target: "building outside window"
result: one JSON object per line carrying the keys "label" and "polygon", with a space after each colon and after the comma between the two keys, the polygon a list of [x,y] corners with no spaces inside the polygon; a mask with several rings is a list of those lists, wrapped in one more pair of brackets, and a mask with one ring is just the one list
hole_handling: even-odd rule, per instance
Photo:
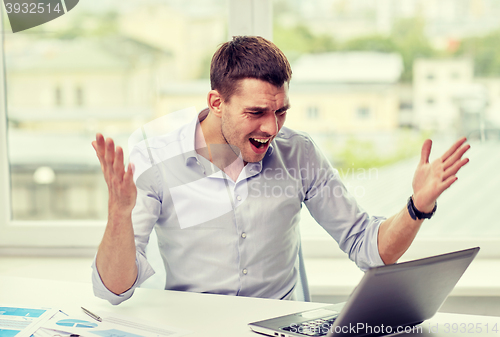
{"label": "building outside window", "polygon": [[[209,89],[208,72],[209,59],[218,46],[227,39],[227,17],[219,14],[226,12],[227,4],[224,0],[195,1],[188,4],[176,1],[131,3],[127,4],[110,0],[98,2],[81,2],[70,12],[50,22],[21,32],[11,33],[7,16],[2,6],[3,23],[0,61],[5,65],[5,74],[1,78],[7,97],[1,92],[2,114],[7,121],[7,127],[0,131],[9,157],[2,151],[2,163],[7,164],[0,172],[3,196],[8,202],[0,212],[7,220],[0,225],[0,244],[48,247],[63,246],[96,247],[107,216],[107,187],[102,176],[100,165],[91,144],[97,131],[112,138],[128,152],[128,141],[131,134],[146,123],[171,112],[177,97],[182,97],[186,94],[178,91],[176,98],[164,97],[165,89],[187,81],[203,82]],[[206,99],[198,97],[175,109],[182,109],[195,105],[200,109],[204,108]]]}
{"label": "building outside window", "polygon": [[[491,184],[500,188],[493,166],[500,163],[499,138],[491,130],[500,129],[500,113],[495,87],[500,75],[495,65],[500,59],[500,50],[491,47],[491,40],[499,35],[500,23],[495,17],[500,9],[494,1],[484,0],[474,2],[474,6],[466,6],[464,2],[446,2],[446,10],[439,10],[441,1],[415,0],[401,5],[401,1],[299,1],[293,2],[274,0],[274,40],[290,58],[294,73],[291,88],[292,108],[286,122],[296,128],[305,128],[322,146],[360,204],[372,214],[392,214],[400,210],[411,193],[411,180],[423,140],[428,137],[433,139],[432,159],[438,156],[459,137],[468,136],[471,144],[470,161],[460,174],[457,184],[439,198],[438,214],[422,227],[411,250],[425,244],[426,240],[441,240],[443,249],[454,245],[458,248],[478,244],[487,249],[489,254],[498,255],[500,251],[491,247],[488,240],[498,240],[500,232],[494,217],[486,218],[495,213]],[[295,121],[292,109],[305,107],[308,98],[327,106],[317,124]],[[307,229],[302,231],[304,237],[326,235],[304,211],[302,223]],[[366,123],[360,123],[375,111],[378,117]],[[325,250],[331,249],[325,236]],[[482,172],[484,179],[479,178],[478,171]],[[481,216],[473,209],[481,209]],[[369,169],[379,174],[368,174]],[[398,67],[398,56],[402,66]]]}

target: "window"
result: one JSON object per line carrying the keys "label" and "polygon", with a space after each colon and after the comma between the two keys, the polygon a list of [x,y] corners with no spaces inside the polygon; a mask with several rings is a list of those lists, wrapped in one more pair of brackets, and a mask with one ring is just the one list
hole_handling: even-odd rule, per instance
{"label": "window", "polygon": [[362,107],[358,107],[356,110],[356,118],[359,120],[366,120],[371,118],[371,112],[370,108],[364,106]]}
{"label": "window", "polygon": [[[207,66],[211,56],[219,44],[227,40],[228,24],[227,16],[220,14],[227,12],[228,2],[224,0],[201,0],[188,3],[171,0],[160,2],[150,0],[130,5],[122,5],[110,0],[97,2],[81,2],[67,15],[26,31],[11,33],[8,20],[2,8],[2,42],[0,46],[1,75],[0,100],[2,106],[0,123],[1,151],[0,186],[1,190],[0,205],[0,246],[63,247],[91,247],[93,251],[100,240],[107,216],[107,188],[91,143],[97,131],[111,137],[127,151],[128,139],[131,133],[147,122],[173,110],[175,106],[205,108],[206,90],[201,99],[167,95],[168,88],[189,80],[191,90],[197,90],[197,84],[203,83],[205,88],[209,87]],[[247,16],[249,12],[239,12],[240,22]],[[169,31],[169,37],[157,33]]]}
{"label": "window", "polygon": [[60,86],[58,84],[55,88],[54,93],[54,97],[55,107],[59,107],[62,106],[62,91]]}
{"label": "window", "polygon": [[78,107],[82,107],[84,104],[84,96],[83,89],[79,84],[75,89],[75,105]]}
{"label": "window", "polygon": [[[500,164],[499,144],[483,136],[484,142],[480,142],[481,129],[468,131],[469,121],[456,104],[444,104],[451,97],[465,96],[482,77],[499,77],[483,56],[492,41],[488,34],[497,34],[498,25],[482,32],[463,27],[460,18],[443,28],[443,13],[437,15],[420,11],[425,1],[417,0],[404,7],[399,6],[400,1],[342,1],[342,6],[332,5],[332,1],[298,1],[274,0],[274,41],[285,53],[291,62],[293,73],[291,99],[292,108],[287,118],[287,123],[294,121],[293,106],[306,106],[311,98],[328,108],[328,113],[320,116],[321,123],[294,123],[316,139],[360,204],[372,215],[391,215],[402,209],[412,192],[411,182],[424,139],[428,137],[434,139],[431,160],[441,155],[459,135],[469,136],[472,147],[468,154],[470,161],[459,174],[459,180],[439,198],[437,216],[424,224],[410,250],[421,256],[432,254],[424,248],[429,241],[434,242],[427,247],[440,247],[441,252],[478,245],[483,248],[481,254],[499,257],[500,250],[487,242],[491,239],[498,244],[500,233],[497,227],[496,210],[492,189],[500,189],[500,182],[492,178],[494,167]],[[330,239],[305,210],[301,215],[301,233],[309,249],[317,249],[319,257],[332,249]],[[474,70],[482,74],[468,80],[457,68],[457,61],[466,57],[474,58]],[[440,49],[442,42],[460,31],[461,48],[454,51]],[[482,108],[481,116],[498,116],[496,109],[492,105]],[[485,14],[489,20],[500,14],[500,8]],[[496,125],[492,117],[483,124],[489,126]],[[334,121],[335,129],[325,128],[330,122]],[[477,17],[474,21],[479,25],[484,18]],[[440,81],[441,74],[446,75],[448,81]],[[461,6],[457,3],[452,5],[455,9]],[[379,174],[365,174],[371,170]],[[485,175],[477,173],[484,169]],[[490,102],[497,99],[490,96]],[[467,11],[459,11],[465,16]]]}
{"label": "window", "polygon": [[414,103],[410,102],[401,101],[399,105],[399,109],[402,110],[412,110],[413,108],[413,104]]}
{"label": "window", "polygon": [[[446,34],[463,31],[465,38],[479,33],[453,24],[444,29],[437,18],[425,17],[419,22],[419,0],[402,12],[397,1],[344,1],[341,6],[332,6],[330,1],[241,1],[237,0],[147,1],[125,4],[104,0],[99,2],[83,1],[67,15],[29,31],[12,34],[5,30],[1,36],[0,97],[0,246],[95,248],[101,238],[106,216],[107,193],[98,162],[89,143],[98,130],[126,147],[130,133],[159,115],[195,105],[199,110],[205,106],[209,60],[218,45],[234,34],[259,34],[272,39],[285,53],[292,64],[294,89],[287,123],[304,126],[332,161],[362,206],[372,214],[389,216],[402,208],[411,192],[410,183],[414,168],[404,164],[418,157],[423,139],[429,136],[434,140],[433,159],[449,145],[450,139],[461,133],[465,122],[458,111],[452,107],[435,114],[432,108],[440,98],[425,90],[426,82],[436,80],[435,67],[412,67],[418,59],[445,57],[435,48]],[[422,228],[413,247],[424,246],[427,239],[438,241],[443,249],[466,243],[483,245],[482,255],[498,256],[499,229],[491,225],[496,223],[495,193],[500,187],[497,177],[498,142],[472,140],[471,161],[465,168],[452,192],[446,192],[440,199],[436,218]],[[310,238],[320,252],[330,250],[332,241],[324,251],[320,243],[325,234],[304,211],[302,215],[302,237]],[[411,87],[414,104],[401,103],[400,86]],[[308,107],[305,116],[322,123],[300,123],[305,114],[294,113],[293,106]],[[403,129],[398,127],[402,110],[411,116]],[[481,63],[481,53],[474,54],[477,43],[470,43],[475,47],[465,51]],[[353,123],[353,109],[355,117],[368,123]],[[487,69],[487,64],[476,64],[475,69]],[[315,103],[329,111],[321,113]],[[424,87],[414,88],[414,79]],[[481,115],[491,116],[492,109]],[[446,95],[456,94],[444,89]]]}
{"label": "window", "polygon": [[319,118],[319,109],[315,106],[309,106],[307,109],[307,118],[311,120],[315,120]]}

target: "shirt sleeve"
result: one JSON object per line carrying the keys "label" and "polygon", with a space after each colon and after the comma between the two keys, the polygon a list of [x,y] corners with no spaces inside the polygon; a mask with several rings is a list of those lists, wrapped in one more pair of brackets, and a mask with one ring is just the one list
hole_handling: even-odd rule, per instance
{"label": "shirt sleeve", "polygon": [[146,257],[136,252],[136,263],[138,270],[138,276],[135,282],[132,287],[128,290],[121,294],[116,294],[107,289],[102,280],[98,272],[96,265],[95,257],[92,266],[92,280],[94,295],[100,298],[104,299],[108,301],[113,305],[117,305],[126,300],[130,298],[133,294],[136,288],[140,286],[144,281],[155,273],[154,271],[147,261]]}
{"label": "shirt sleeve", "polygon": [[151,164],[147,152],[139,150],[141,148],[135,148],[130,155],[130,160],[135,166],[134,178],[137,188],[137,197],[136,204],[132,212],[132,219],[136,249],[136,262],[138,273],[137,279],[132,287],[122,294],[116,294],[107,289],[102,280],[96,267],[95,258],[92,267],[92,281],[94,293],[97,297],[107,300],[113,305],[117,305],[131,297],[136,288],[155,273],[153,269],[147,260],[145,250],[149,241],[149,237],[160,214],[161,210],[161,186],[159,183],[159,174],[156,166]]}
{"label": "shirt sleeve", "polygon": [[359,206],[355,199],[347,190],[341,180],[338,171],[334,169],[324,155],[312,140],[308,138],[306,156],[307,164],[315,169],[308,170],[305,179],[304,203],[315,220],[336,240],[340,247],[358,267],[364,271],[372,267],[384,265],[378,250],[378,231],[381,224],[385,219],[384,217],[371,216]]}

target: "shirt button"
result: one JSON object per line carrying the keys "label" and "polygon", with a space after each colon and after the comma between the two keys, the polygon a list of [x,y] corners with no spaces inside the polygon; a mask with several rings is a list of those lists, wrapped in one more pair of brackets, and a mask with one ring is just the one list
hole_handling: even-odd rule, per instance
{"label": "shirt button", "polygon": [[248,273],[247,269],[243,269],[242,273],[246,275]]}
{"label": "shirt button", "polygon": [[242,238],[246,238],[246,236],[247,236],[245,232],[244,231],[241,235]]}
{"label": "shirt button", "polygon": [[240,195],[238,195],[237,198],[238,201],[241,201],[242,199]]}

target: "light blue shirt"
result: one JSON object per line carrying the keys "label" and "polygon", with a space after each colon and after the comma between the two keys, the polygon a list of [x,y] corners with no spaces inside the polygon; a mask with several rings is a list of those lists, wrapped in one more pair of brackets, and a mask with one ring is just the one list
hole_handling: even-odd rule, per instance
{"label": "light blue shirt", "polygon": [[356,202],[343,185],[338,174],[308,135],[283,127],[271,144],[262,162],[246,164],[236,182],[195,151],[195,133],[198,123],[209,113],[206,108],[194,121],[169,134],[151,138],[138,144],[131,153],[130,160],[137,167],[134,176],[138,192],[137,202],[132,214],[137,254],[138,277],[133,287],[121,295],[112,294],[102,283],[94,263],[92,280],[95,295],[116,304],[129,298],[135,289],[154,273],[145,256],[145,251],[151,231],[155,228],[166,273],[165,289],[279,299],[291,299],[298,275],[299,224],[302,205],[306,206],[313,217],[337,242],[342,250],[362,269],[382,265],[377,243],[378,229],[384,218],[369,216]]}

